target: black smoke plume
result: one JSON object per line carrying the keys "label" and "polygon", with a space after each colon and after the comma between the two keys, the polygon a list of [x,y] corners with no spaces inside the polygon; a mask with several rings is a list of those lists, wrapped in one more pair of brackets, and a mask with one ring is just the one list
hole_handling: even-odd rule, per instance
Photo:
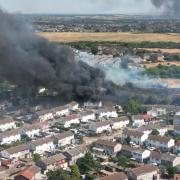
{"label": "black smoke plume", "polygon": [[54,91],[58,92],[59,96],[70,98],[81,98],[94,99],[98,98],[105,92],[104,89],[106,89],[106,92],[112,92],[113,86],[111,83],[104,81],[105,77],[104,73],[100,70],[92,67],[82,62],[76,62],[74,59],[74,54],[71,48],[53,43],[52,43],[45,39],[36,35],[28,24],[24,22],[22,16],[12,15],[4,12],[0,9],[0,77],[12,83],[17,85],[36,89],[38,87],[42,86]]}
{"label": "black smoke plume", "polygon": [[180,0],[151,0],[152,3],[156,8],[160,9],[158,8],[163,8],[164,12],[163,10],[164,15],[173,17],[174,18],[180,18]]}

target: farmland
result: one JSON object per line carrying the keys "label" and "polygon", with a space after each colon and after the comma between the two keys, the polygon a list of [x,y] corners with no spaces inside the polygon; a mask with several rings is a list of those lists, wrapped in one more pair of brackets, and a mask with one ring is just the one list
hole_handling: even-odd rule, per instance
{"label": "farmland", "polygon": [[173,33],[175,34],[169,33],[165,34],[155,33],[134,33],[124,32],[126,33],[120,32],[115,32],[95,33],[90,33],[72,32],[50,32],[46,33],[40,33],[40,35],[50,40],[51,41],[62,42],[66,43],[67,42],[89,41],[96,42],[94,41],[105,42],[146,42],[144,41],[151,42],[171,42],[180,43],[180,34],[178,33]]}

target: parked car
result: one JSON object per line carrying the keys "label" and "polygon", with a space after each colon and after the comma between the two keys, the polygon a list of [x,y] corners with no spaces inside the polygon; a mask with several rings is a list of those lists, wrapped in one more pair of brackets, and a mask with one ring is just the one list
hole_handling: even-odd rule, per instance
{"label": "parked car", "polygon": [[153,151],[157,148],[154,147],[147,147],[148,150]]}
{"label": "parked car", "polygon": [[23,163],[21,163],[17,165],[16,168],[20,168],[25,166],[25,164]]}

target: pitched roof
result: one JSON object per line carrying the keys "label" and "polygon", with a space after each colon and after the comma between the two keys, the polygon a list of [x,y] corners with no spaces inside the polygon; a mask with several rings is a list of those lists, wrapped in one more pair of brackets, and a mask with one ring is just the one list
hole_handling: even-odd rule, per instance
{"label": "pitched roof", "polygon": [[39,111],[38,111],[35,113],[39,116],[47,114],[52,113],[50,109],[44,109]]}
{"label": "pitched roof", "polygon": [[143,166],[132,169],[133,174],[135,174],[137,176],[141,175],[155,171],[158,171],[158,168],[156,166],[150,165],[143,165]]}
{"label": "pitched roof", "polygon": [[144,114],[143,117],[143,119],[147,121],[147,120],[151,120],[153,117],[153,116],[146,114]]}
{"label": "pitched roof", "polygon": [[177,158],[177,156],[173,154],[169,154],[166,153],[162,154],[161,153],[161,158],[164,160],[172,162],[173,161]]}
{"label": "pitched roof", "polygon": [[180,115],[176,115],[175,114],[174,119],[180,119]]}
{"label": "pitched roof", "polygon": [[180,125],[176,125],[174,128],[174,130],[180,130]]}
{"label": "pitched roof", "polygon": [[12,136],[19,134],[20,134],[19,131],[21,129],[18,128],[16,129],[15,129],[1,133],[0,134],[0,138],[2,138]]}
{"label": "pitched roof", "polygon": [[151,157],[155,159],[159,159],[161,157],[161,153],[154,151],[151,152]]}
{"label": "pitched roof", "polygon": [[119,143],[108,140],[104,140],[100,139],[96,141],[96,144],[99,144],[107,146],[114,148],[114,147]]}
{"label": "pitched roof", "polygon": [[176,146],[180,146],[180,141],[179,139],[176,143]]}
{"label": "pitched roof", "polygon": [[149,135],[148,140],[161,142],[166,143],[168,143],[172,138],[165,136],[159,136],[153,135]]}
{"label": "pitched roof", "polygon": [[71,157],[80,156],[78,155],[84,152],[79,148],[72,148],[74,149],[67,150],[64,154],[66,157],[66,154],[70,155]]}
{"label": "pitched roof", "polygon": [[142,154],[145,150],[146,149],[138,148],[126,145],[123,145],[121,151],[124,151],[137,153]]}
{"label": "pitched roof", "polygon": [[110,125],[112,123],[110,121],[104,120],[106,121],[102,121],[95,123],[97,128],[100,127]]}
{"label": "pitched roof", "polygon": [[139,120],[143,119],[142,120],[144,119],[144,115],[133,115],[132,118],[132,120],[141,119]]}
{"label": "pitched roof", "polygon": [[55,113],[59,111],[68,110],[68,107],[66,106],[58,106],[60,107],[56,107],[52,109],[50,110]]}
{"label": "pitched roof", "polygon": [[66,159],[66,157],[61,153],[59,154],[57,154],[53,156],[45,158],[41,160],[39,161],[41,161],[47,165],[47,166],[58,162],[59,161]]}
{"label": "pitched roof", "polygon": [[124,135],[137,137],[141,137],[145,134],[144,133],[139,131],[133,130],[124,130],[123,133]]}
{"label": "pitched roof", "polygon": [[26,144],[22,144],[24,145],[21,145],[9,148],[3,151],[6,151],[10,154],[14,154],[20,152],[28,150],[28,146]]}
{"label": "pitched roof", "polygon": [[116,111],[116,109],[112,107],[108,107],[100,109],[96,112],[101,113],[112,112]]}
{"label": "pitched roof", "polygon": [[129,119],[127,116],[121,116],[123,117],[114,118],[113,117],[112,122],[118,122],[130,120]]}
{"label": "pitched roof", "polygon": [[72,106],[70,107],[75,106],[79,104],[75,101],[73,101],[69,103],[68,106]]}
{"label": "pitched roof", "polygon": [[67,131],[65,132],[54,135],[54,138],[61,140],[61,139],[65,139],[67,137],[75,135],[70,131]]}
{"label": "pitched roof", "polygon": [[80,117],[76,114],[73,114],[65,117],[63,117],[63,120],[67,121],[71,121],[71,120],[79,118]]}
{"label": "pitched roof", "polygon": [[0,125],[6,125],[4,124],[15,122],[13,119],[9,118],[4,118],[6,119],[0,119]]}
{"label": "pitched roof", "polygon": [[121,172],[119,173],[115,173],[111,175],[100,178],[100,180],[124,180],[128,179],[128,178],[125,173]]}
{"label": "pitched roof", "polygon": [[53,141],[52,137],[48,137],[46,138],[42,138],[35,141],[29,142],[37,146],[45,144]]}
{"label": "pitched roof", "polygon": [[24,125],[26,126],[22,127],[28,131],[35,129],[41,129],[46,126],[48,126],[48,122],[36,122],[30,125]]}
{"label": "pitched roof", "polygon": [[16,177],[22,176],[29,180],[33,179],[33,178],[36,174],[37,173],[39,172],[39,168],[36,166],[31,166],[22,171],[20,171]]}
{"label": "pitched roof", "polygon": [[79,114],[82,118],[83,117],[89,115],[96,114],[94,112],[90,111],[84,111]]}

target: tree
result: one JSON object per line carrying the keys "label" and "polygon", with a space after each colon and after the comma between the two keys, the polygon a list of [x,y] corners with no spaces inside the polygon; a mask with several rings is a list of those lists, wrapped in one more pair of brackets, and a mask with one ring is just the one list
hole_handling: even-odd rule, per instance
{"label": "tree", "polygon": [[70,167],[71,169],[71,173],[73,177],[81,178],[80,177],[80,172],[78,166],[76,164]]}
{"label": "tree", "polygon": [[87,174],[85,180],[94,180],[95,178],[93,175]]}
{"label": "tree", "polygon": [[81,173],[85,173],[85,174],[94,169],[96,169],[96,170],[101,168],[99,162],[95,161],[93,157],[90,153],[86,153],[86,155],[82,158],[77,161],[77,164]]}
{"label": "tree", "polygon": [[169,166],[166,168],[166,170],[170,178],[173,178],[175,174],[177,169],[175,168],[177,167]]}
{"label": "tree", "polygon": [[159,131],[157,129],[153,129],[151,133],[151,135],[159,135]]}
{"label": "tree", "polygon": [[133,115],[137,115],[137,114],[146,112],[146,108],[145,108],[142,106],[141,105],[137,100],[133,99],[129,99],[127,104],[128,105],[124,106],[124,111],[127,113],[129,113]]}
{"label": "tree", "polygon": [[129,145],[131,141],[131,139],[129,135],[125,140],[126,144],[128,144]]}
{"label": "tree", "polygon": [[34,154],[33,156],[33,160],[36,164],[40,159],[41,161],[41,156],[38,154]]}
{"label": "tree", "polygon": [[47,176],[47,180],[70,180],[74,179],[72,178],[71,177],[67,172],[62,169],[58,169],[54,171],[52,170],[48,171]]}
{"label": "tree", "polygon": [[91,49],[91,53],[95,55],[97,55],[98,51],[98,48],[96,46],[92,46]]}
{"label": "tree", "polygon": [[29,142],[31,139],[27,136],[29,135],[24,134],[22,135],[21,136],[21,140],[25,143]]}

